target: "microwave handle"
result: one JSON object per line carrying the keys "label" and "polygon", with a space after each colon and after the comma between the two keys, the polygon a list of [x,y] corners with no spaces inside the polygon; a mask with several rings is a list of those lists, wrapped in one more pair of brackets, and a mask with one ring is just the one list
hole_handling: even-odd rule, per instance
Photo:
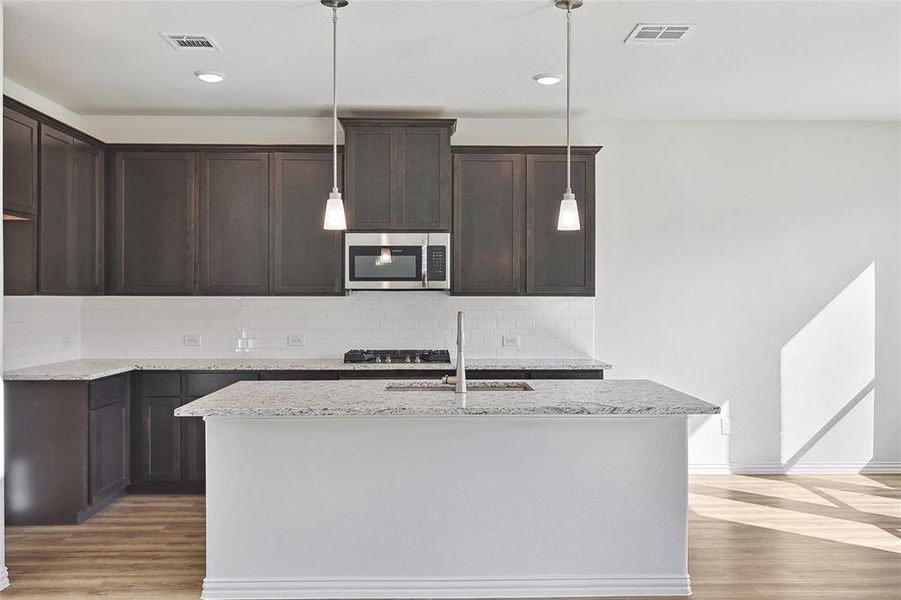
{"label": "microwave handle", "polygon": [[422,270],[421,274],[422,288],[424,289],[428,289],[428,239],[424,238],[422,246],[422,257],[421,262]]}

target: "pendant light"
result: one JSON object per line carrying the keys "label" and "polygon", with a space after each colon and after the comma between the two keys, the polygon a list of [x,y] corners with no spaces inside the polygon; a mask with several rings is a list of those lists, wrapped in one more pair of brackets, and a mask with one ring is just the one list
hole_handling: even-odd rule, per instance
{"label": "pendant light", "polygon": [[336,60],[337,44],[336,40],[337,34],[337,9],[347,6],[348,0],[320,0],[323,5],[332,9],[333,57],[333,151],[333,187],[327,201],[323,226],[325,230],[347,230],[343,200],[338,188],[337,171],[337,130],[338,126],[337,111],[337,79]]}
{"label": "pendant light", "polygon": [[570,107],[571,85],[571,15],[573,10],[582,6],[582,0],[556,0],[555,7],[566,10],[567,41],[566,56],[566,159],[567,177],[566,188],[561,201],[558,217],[557,230],[562,231],[575,231],[580,230],[580,223],[577,203],[571,188],[571,156],[570,133]]}

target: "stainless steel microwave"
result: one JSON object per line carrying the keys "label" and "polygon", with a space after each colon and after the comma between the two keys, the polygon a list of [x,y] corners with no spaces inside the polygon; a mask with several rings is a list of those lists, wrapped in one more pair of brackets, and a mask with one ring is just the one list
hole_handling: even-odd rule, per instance
{"label": "stainless steel microwave", "polygon": [[345,290],[450,290],[450,233],[345,233]]}

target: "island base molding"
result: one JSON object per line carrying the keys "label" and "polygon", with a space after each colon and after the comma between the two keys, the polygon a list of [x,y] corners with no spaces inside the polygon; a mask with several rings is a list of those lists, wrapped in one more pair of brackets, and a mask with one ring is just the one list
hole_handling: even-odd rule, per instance
{"label": "island base molding", "polygon": [[203,597],[207,599],[586,597],[621,596],[689,596],[687,561],[687,425],[685,416],[623,417],[593,416],[465,416],[294,417],[206,416],[207,518],[207,566]]}
{"label": "island base molding", "polygon": [[208,579],[204,581],[202,598],[206,600],[288,600],[349,599],[526,598],[594,597],[679,597],[692,595],[688,575],[668,577],[634,577],[505,579],[501,578],[407,579],[355,579],[351,578],[274,580],[226,579]]}

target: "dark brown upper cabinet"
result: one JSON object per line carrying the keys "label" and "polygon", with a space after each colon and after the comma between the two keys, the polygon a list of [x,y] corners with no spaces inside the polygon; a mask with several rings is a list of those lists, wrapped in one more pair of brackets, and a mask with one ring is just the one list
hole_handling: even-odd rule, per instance
{"label": "dark brown upper cabinet", "polygon": [[44,294],[99,294],[101,290],[101,240],[103,189],[103,163],[101,151],[62,132],[46,125],[41,125],[40,146],[40,216],[38,224],[38,292]]}
{"label": "dark brown upper cabinet", "polygon": [[115,158],[112,261],[113,292],[118,294],[187,295],[194,293],[194,266],[196,187],[195,167],[196,155],[192,152],[118,152]]}
{"label": "dark brown upper cabinet", "polygon": [[198,292],[202,294],[268,294],[269,285],[269,153],[221,153],[209,152],[200,155],[200,191],[199,208],[198,269],[199,273]]}
{"label": "dark brown upper cabinet", "polygon": [[453,277],[453,291],[458,294],[515,295],[524,292],[524,237],[525,181],[526,156],[520,154],[490,153],[476,153],[454,155],[454,227],[452,242],[454,250]]}
{"label": "dark brown upper cabinet", "polygon": [[529,154],[527,158],[526,243],[526,293],[538,295],[594,295],[595,245],[595,155],[578,154],[572,156],[571,184],[578,206],[581,228],[577,231],[557,231],[557,221],[561,198],[566,186],[566,155]]}
{"label": "dark brown upper cabinet", "polygon": [[[323,229],[326,200],[332,187],[332,154],[323,152],[292,152],[271,154],[271,206],[270,237],[271,293],[276,294],[310,294],[337,295],[343,292],[343,250],[341,233]],[[341,166],[341,154],[339,154],[339,183],[342,177]]]}
{"label": "dark brown upper cabinet", "polygon": [[578,231],[557,231],[556,227],[560,201],[566,185],[566,164],[565,149],[554,147],[467,147],[454,148],[454,236],[453,294],[467,295],[594,295],[595,235],[595,156],[600,147],[574,147],[572,159],[572,185],[578,204],[582,229]]}
{"label": "dark brown upper cabinet", "polygon": [[83,295],[93,295],[100,294],[102,290],[102,245],[104,193],[104,153],[97,148],[76,139],[74,143],[73,158],[73,204],[70,212],[69,225],[69,280],[71,292]]}
{"label": "dark brown upper cabinet", "polygon": [[36,275],[37,271],[36,260],[36,218],[17,218],[13,219],[5,218],[3,222],[3,260],[4,270],[3,274],[5,295],[32,295],[36,293]]}
{"label": "dark brown upper cabinet", "polygon": [[4,106],[3,113],[3,212],[12,211],[32,215],[37,214],[38,164],[38,121]]}
{"label": "dark brown upper cabinet", "polygon": [[411,230],[449,231],[451,226],[452,169],[450,139],[457,121],[453,119],[370,119],[342,118],[341,122],[345,132],[346,171],[344,193],[349,229],[377,231]]}

